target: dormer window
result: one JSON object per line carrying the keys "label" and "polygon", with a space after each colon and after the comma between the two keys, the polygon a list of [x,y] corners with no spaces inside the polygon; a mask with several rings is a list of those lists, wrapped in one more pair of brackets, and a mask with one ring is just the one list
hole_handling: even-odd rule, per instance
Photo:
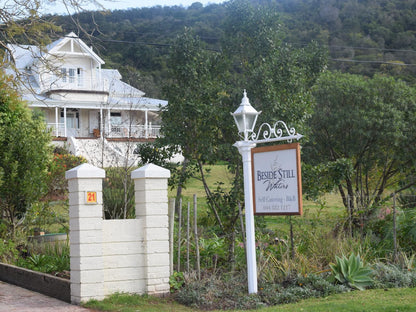
{"label": "dormer window", "polygon": [[69,74],[69,83],[74,83],[75,79],[75,69],[73,68],[69,68],[68,72]]}
{"label": "dormer window", "polygon": [[77,86],[83,86],[83,72],[82,68],[61,68],[62,81],[65,83],[73,84],[77,83]]}
{"label": "dormer window", "polygon": [[77,78],[78,86],[82,86],[83,84],[83,76],[82,74],[83,72],[81,68],[77,68]]}

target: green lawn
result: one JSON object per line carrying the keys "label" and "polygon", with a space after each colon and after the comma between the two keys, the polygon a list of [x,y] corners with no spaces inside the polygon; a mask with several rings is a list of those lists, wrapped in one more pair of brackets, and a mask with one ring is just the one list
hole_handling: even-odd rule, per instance
{"label": "green lawn", "polygon": [[366,312],[387,311],[395,312],[400,311],[416,311],[416,289],[404,288],[396,288],[398,289],[357,291],[349,293],[339,294],[324,298],[305,300],[301,302],[277,307],[273,307],[260,310],[265,312],[278,311],[296,311],[319,312],[330,312],[334,311],[339,312],[344,312],[364,311]]}
{"label": "green lawn", "polygon": [[[249,311],[266,312],[298,311],[313,312],[359,312],[363,311],[368,312],[389,311],[393,312],[416,311],[416,288],[396,288],[398,289],[356,291],[348,293],[339,294],[324,298],[303,300],[297,303],[264,308]],[[180,305],[169,299],[163,299],[145,296],[131,295],[114,295],[103,301],[91,301],[83,306],[101,311],[110,311],[131,312],[135,311],[148,312],[163,312],[167,311],[176,312],[202,311]],[[242,310],[232,310],[236,312]]]}

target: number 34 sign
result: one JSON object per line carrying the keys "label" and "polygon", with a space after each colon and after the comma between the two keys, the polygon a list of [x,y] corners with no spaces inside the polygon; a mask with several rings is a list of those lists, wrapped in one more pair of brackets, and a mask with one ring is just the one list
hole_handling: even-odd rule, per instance
{"label": "number 34 sign", "polygon": [[86,194],[86,204],[97,204],[97,192],[87,191]]}

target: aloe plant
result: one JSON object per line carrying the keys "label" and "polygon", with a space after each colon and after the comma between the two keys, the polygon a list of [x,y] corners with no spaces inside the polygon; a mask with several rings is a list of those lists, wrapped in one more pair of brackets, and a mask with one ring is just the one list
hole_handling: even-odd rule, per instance
{"label": "aloe plant", "polygon": [[366,264],[365,266],[359,255],[352,253],[348,259],[345,255],[341,257],[336,256],[336,264],[331,263],[330,266],[333,276],[337,280],[341,283],[353,288],[360,290],[364,290],[368,286],[372,285],[373,281],[371,277],[372,270]]}

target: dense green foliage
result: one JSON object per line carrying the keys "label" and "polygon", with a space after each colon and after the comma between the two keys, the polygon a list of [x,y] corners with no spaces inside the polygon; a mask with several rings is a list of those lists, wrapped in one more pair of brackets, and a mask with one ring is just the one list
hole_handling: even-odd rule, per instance
{"label": "dense green foliage", "polygon": [[0,76],[0,170],[2,174],[1,178],[3,182],[0,186],[0,213],[2,222],[6,224],[9,228],[13,230],[28,208],[35,202],[47,193],[48,167],[52,153],[50,147],[51,137],[47,131],[45,123],[39,114],[33,113],[29,110],[25,103],[20,100],[17,94],[11,87],[11,82],[4,76]]}
{"label": "dense green foliage", "polygon": [[62,148],[55,148],[52,160],[49,167],[48,180],[48,188],[49,188],[47,196],[49,198],[60,198],[64,197],[67,193],[68,189],[68,182],[65,177],[65,172],[77,166],[87,162],[86,159],[81,156],[76,156],[72,155],[66,150]]}
{"label": "dense green foliage", "polygon": [[105,219],[118,219],[135,218],[134,193],[134,184],[131,178],[131,173],[134,168],[106,168],[106,178],[103,184],[103,202]]}
{"label": "dense green foliage", "polygon": [[[416,168],[413,156],[416,152],[412,143],[416,140],[414,128],[416,123],[416,90],[400,81],[380,75],[376,75],[372,78],[336,72],[327,72],[321,76],[313,89],[316,104],[314,112],[309,122],[310,128],[310,142],[304,145],[304,159],[309,163],[329,166],[333,169],[331,174],[324,175],[327,179],[331,177],[342,197],[345,206],[349,211],[354,222],[361,223],[371,215],[376,207],[373,205],[380,202],[386,190],[400,192],[412,186],[415,182]],[[315,186],[325,191],[325,186],[321,187],[327,180],[318,182],[315,178]]]}
{"label": "dense green foliage", "polygon": [[[416,67],[407,64],[416,64],[416,38],[414,32],[416,21],[414,14],[416,4],[409,0],[370,0],[360,1],[348,0],[344,1],[312,0],[251,0],[252,3],[264,5],[270,16],[275,16],[281,27],[282,40],[286,43],[300,48],[314,41],[320,46],[329,51],[330,57],[329,68],[359,74],[372,75],[378,71],[414,82]],[[77,27],[70,17],[59,16],[55,17],[56,23],[64,29],[63,34],[74,30],[88,43],[92,45],[106,61],[108,66],[120,69],[125,80],[145,91],[148,96],[162,96],[161,86],[170,79],[167,69],[166,57],[169,52],[169,48],[178,34],[183,32],[184,27],[189,27],[207,44],[206,48],[221,51],[220,42],[223,34],[226,30],[226,11],[230,6],[230,1],[219,5],[213,4],[205,6],[196,2],[188,8],[176,6],[121,10],[103,13],[95,12],[86,12],[72,17],[80,23]],[[250,19],[242,15],[240,20],[235,19],[234,31],[243,23],[250,23]]]}
{"label": "dense green foliage", "polygon": [[17,265],[31,270],[57,275],[68,278],[69,277],[70,263],[70,248],[68,240],[67,242],[61,242],[49,243],[37,246],[31,246],[32,248],[28,250],[28,255],[25,259],[24,257],[18,259],[16,262]]}

